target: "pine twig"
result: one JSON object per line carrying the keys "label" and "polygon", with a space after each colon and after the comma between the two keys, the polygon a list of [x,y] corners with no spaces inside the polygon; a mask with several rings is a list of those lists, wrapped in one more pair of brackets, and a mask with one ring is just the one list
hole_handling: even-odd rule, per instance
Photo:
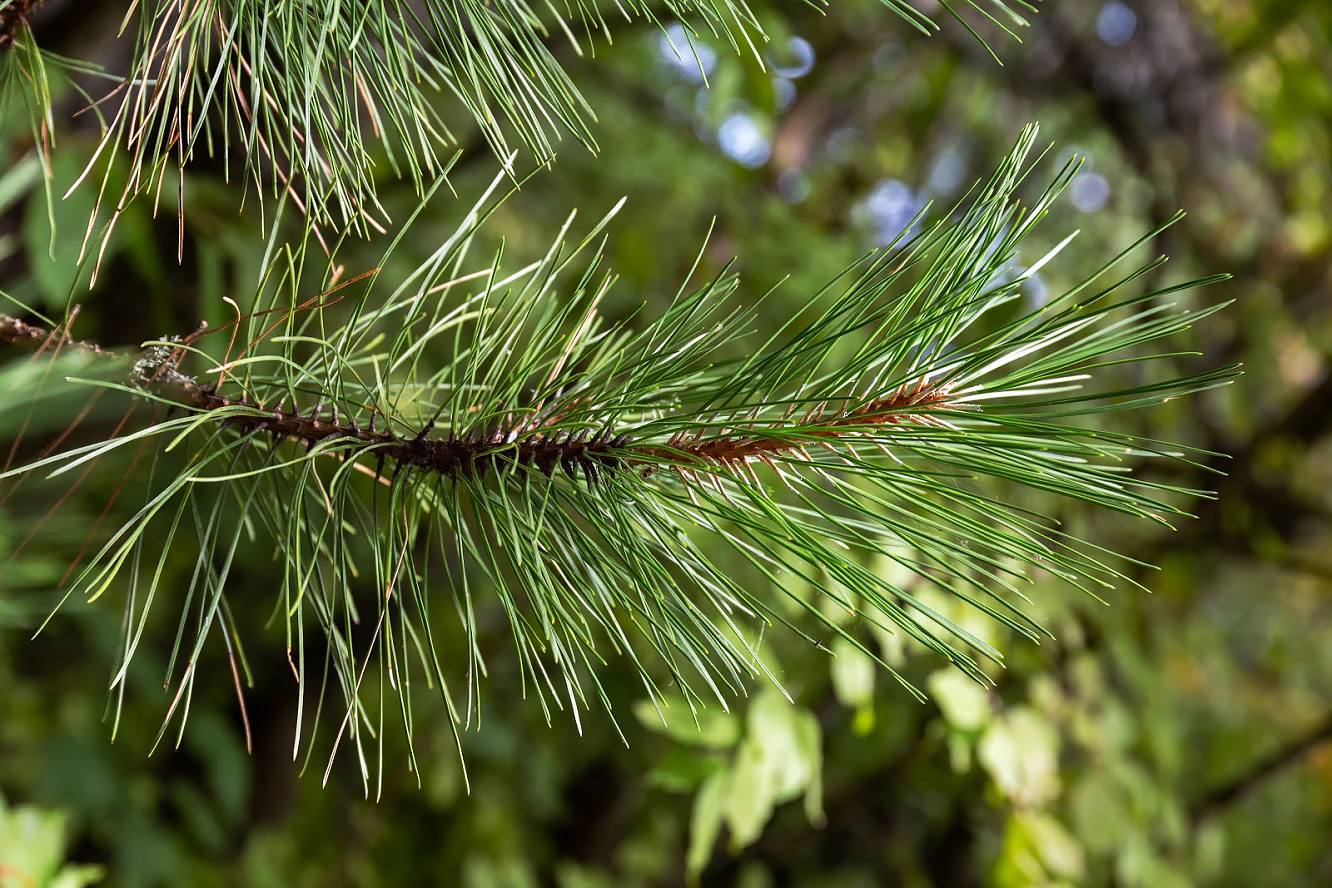
{"label": "pine twig", "polygon": [[[329,415],[321,405],[304,414],[295,405],[268,407],[245,396],[233,398],[180,372],[180,352],[159,345],[144,352],[131,371],[131,385],[202,414],[225,412],[218,421],[247,433],[267,433],[276,441],[295,440],[312,449],[322,441],[340,440],[363,445],[361,451],[450,478],[483,476],[490,472],[528,465],[548,476],[561,467],[572,479],[579,470],[590,484],[607,472],[640,469],[645,477],[660,467],[675,470],[682,478],[691,468],[710,467],[737,470],[756,460],[771,465],[774,457],[794,452],[805,454],[804,441],[828,446],[838,439],[865,435],[902,422],[939,423],[930,412],[949,408],[947,388],[920,382],[859,406],[842,405],[830,411],[825,403],[794,422],[713,434],[706,429],[679,431],[663,446],[640,443],[630,436],[604,430],[591,434],[542,430],[554,417],[538,415],[486,431],[472,430],[464,434],[432,435],[433,422],[412,438],[375,428],[373,413],[368,427],[340,418],[335,405]],[[13,317],[0,315],[0,342],[40,352],[52,347],[81,352],[101,360],[123,357],[92,342],[72,340],[67,335]],[[812,428],[802,437],[791,437],[792,429]]]}
{"label": "pine twig", "polygon": [[26,17],[38,8],[46,0],[13,0],[0,11],[0,52],[6,51],[13,45],[19,28],[26,25]]}
{"label": "pine twig", "polygon": [[62,331],[53,331],[10,316],[0,315],[0,342],[28,350],[40,352],[52,347],[76,350],[98,358],[110,358],[115,357],[114,353],[106,350],[94,343],[72,340]]}
{"label": "pine twig", "polygon": [[[469,272],[465,256],[507,179],[501,173],[433,256],[387,295],[367,287],[334,316],[323,296],[302,302],[299,276],[286,277],[235,324],[248,344],[192,377],[180,365],[207,330],[115,357],[131,367],[129,383],[85,380],[187,412],[0,472],[0,479],[46,470],[54,476],[136,441],[163,440],[175,466],[68,584],[69,594],[97,598],[131,572],[143,590],[163,583],[165,559],[187,539],[198,555],[191,589],[206,585],[211,617],[179,651],[182,663],[199,663],[239,553],[261,527],[272,534],[288,631],[303,664],[302,620],[317,618],[341,685],[340,725],[358,745],[372,657],[393,692],[418,658],[461,726],[479,716],[478,685],[488,668],[476,643],[480,613],[497,608],[509,622],[522,671],[546,711],[610,703],[597,668],[622,655],[659,703],[669,686],[694,706],[735,694],[766,670],[754,633],[779,624],[818,644],[795,617],[800,612],[891,671],[860,633],[864,625],[899,634],[986,683],[981,661],[1001,662],[1002,654],[930,602],[925,590],[937,590],[1033,641],[1048,633],[1025,609],[1021,584],[1036,569],[1094,592],[1124,578],[1106,552],[1063,531],[1041,501],[1015,506],[1000,491],[1016,487],[1167,523],[1197,491],[1133,476],[1127,463],[1142,458],[1190,459],[1174,445],[1080,423],[1078,417],[1151,405],[1227,383],[1236,368],[1124,380],[1119,364],[1184,357],[1141,348],[1171,338],[1221,307],[1178,308],[1162,298],[1217,276],[1150,293],[1118,294],[1156,261],[1108,282],[1099,279],[1156,231],[1029,312],[1017,311],[1023,279],[1053,260],[1070,238],[1037,255],[1019,247],[1077,170],[1066,163],[1029,207],[1014,197],[1037,133],[1029,127],[987,183],[897,249],[863,256],[757,344],[750,339],[765,304],[741,305],[738,278],[726,272],[681,287],[658,316],[640,325],[610,320],[597,308],[613,279],[596,244],[618,206],[575,240],[567,223],[541,259],[510,273],[497,254],[484,270]],[[454,600],[466,645],[467,702],[455,707],[429,612],[444,589]],[[38,350],[99,348],[12,318],[0,321],[0,340]],[[368,583],[379,590],[376,627],[368,643],[343,628]],[[146,602],[128,614],[116,684],[123,680],[149,617]],[[305,456],[276,455],[283,441],[305,446]],[[795,610],[782,610],[763,589],[789,596]],[[297,666],[303,688],[316,676]],[[366,491],[357,474],[381,481]]]}

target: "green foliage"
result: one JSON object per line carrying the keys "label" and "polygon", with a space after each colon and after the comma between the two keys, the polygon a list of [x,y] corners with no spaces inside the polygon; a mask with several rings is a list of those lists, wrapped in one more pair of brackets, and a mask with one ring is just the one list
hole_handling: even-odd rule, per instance
{"label": "green foliage", "polygon": [[8,807],[0,795],[0,886],[33,886],[37,888],[78,888],[99,882],[104,874],[102,867],[90,865],[71,865],[65,863],[65,846],[67,842],[67,816],[61,812],[30,806]]}
{"label": "green foliage", "polygon": [[[136,67],[114,101],[67,119],[105,88],[46,49],[125,63],[63,42],[35,16],[1,60],[4,150],[20,161],[0,174],[0,278],[12,315],[115,349],[111,364],[52,337],[37,360],[0,355],[0,473],[0,789],[69,816],[72,860],[105,861],[117,884],[385,884],[435,879],[473,885],[839,884],[1311,884],[1327,874],[1326,653],[1309,638],[1325,615],[1327,449],[1315,427],[1330,327],[1320,306],[1326,130],[1302,110],[1321,104],[1313,26],[1219,2],[1183,11],[1134,5],[1140,34],[1121,52],[1093,35],[1103,4],[1044,4],[1022,47],[1000,39],[1026,4],[943,4],[1004,58],[1002,70],[956,20],[919,42],[921,3],[797,9],[703,3],[628,6],[611,44],[601,8],[431,4],[195,5],[141,4],[123,27]],[[767,161],[728,160],[724,131],[742,117],[772,152]],[[1039,118],[1057,149],[1033,163],[1031,131],[1009,155],[1018,122]],[[479,32],[409,22],[410,11],[476,18]],[[538,172],[562,138],[588,144]],[[111,693],[89,679],[111,665]],[[1251,372],[1224,389],[1237,359]]]}
{"label": "green foliage", "polygon": [[[1072,417],[1151,404],[1224,383],[1234,368],[1122,387],[1092,382],[1120,365],[1144,360],[1127,349],[1173,335],[1217,308],[1177,311],[1161,300],[1181,287],[1115,300],[1120,288],[1153,266],[1102,282],[1113,262],[1027,314],[1013,309],[1024,281],[1056,258],[1059,246],[1009,274],[1028,235],[1077,170],[1071,161],[1027,208],[1015,198],[1036,133],[1031,128],[987,183],[900,248],[866,256],[754,348],[744,344],[765,303],[736,308],[737,279],[724,273],[681,290],[656,320],[608,325],[598,311],[612,280],[596,258],[571,271],[610,217],[570,244],[571,219],[540,260],[510,272],[499,253],[478,266],[466,265],[478,227],[496,211],[488,192],[449,239],[385,298],[371,282],[343,308],[349,281],[318,302],[302,299],[298,265],[279,259],[271,305],[242,319],[243,354],[214,356],[195,378],[178,369],[183,350],[165,341],[135,366],[138,392],[190,412],[13,468],[0,479],[46,470],[51,478],[154,437],[183,457],[138,511],[70,579],[69,594],[92,601],[128,580],[125,634],[112,690],[123,686],[175,553],[198,551],[176,638],[182,665],[170,710],[183,731],[204,646],[216,630],[234,664],[231,569],[248,536],[267,535],[283,568],[278,598],[301,687],[314,687],[307,620],[329,639],[337,689],[330,759],[345,737],[356,745],[368,792],[365,741],[386,736],[386,713],[397,711],[411,741],[413,715],[404,687],[417,675],[437,687],[446,708],[468,727],[480,719],[480,685],[489,668],[479,647],[477,574],[502,604],[524,679],[546,713],[598,703],[613,711],[598,671],[614,656],[627,659],[654,700],[672,686],[691,709],[743,693],[746,681],[765,672],[756,643],[763,623],[800,627],[744,584],[734,558],[780,588],[809,587],[796,602],[859,652],[883,661],[820,602],[922,645],[986,683],[977,656],[1000,662],[999,651],[930,607],[897,577],[916,577],[1035,641],[1044,630],[1022,611],[1019,583],[1036,567],[1090,590],[1121,575],[1029,510],[1016,511],[986,485],[992,479],[1159,520],[1183,511],[1159,495],[1196,493],[1171,485],[1124,478],[1123,459],[1179,455],[1160,443],[1068,423]],[[467,656],[465,699],[441,654],[435,589],[450,589]],[[357,643],[358,592],[366,581],[378,594],[371,639]],[[724,562],[704,552],[702,540],[725,541],[733,552]],[[763,823],[730,818],[741,845]],[[270,447],[226,429],[274,435]],[[665,664],[668,682],[655,678],[649,659]]]}
{"label": "green foliage", "polygon": [[[151,195],[156,203],[172,170],[183,216],[186,166],[205,156],[239,157],[261,200],[288,195],[315,227],[384,233],[391,222],[377,195],[377,181],[385,168],[423,194],[447,170],[456,130],[474,129],[511,171],[516,138],[536,161],[552,161],[556,142],[567,135],[595,152],[594,111],[566,71],[551,38],[563,38],[578,57],[611,38],[607,16],[658,23],[663,15],[683,21],[691,35],[708,35],[764,65],[765,30],[746,0],[672,0],[663,6],[635,0],[608,8],[595,2],[535,7],[525,1],[427,0],[419,8],[393,3],[275,4],[242,0],[183,8],[172,0],[136,1],[119,25],[122,37],[134,27],[130,71],[107,97],[117,110],[102,122],[103,137],[79,180],[98,180],[97,160],[125,152],[133,172],[121,185],[103,173],[96,202],[110,213],[95,218],[105,245],[133,197]],[[27,104],[34,124],[50,131],[50,87],[43,54],[19,34],[15,62],[0,61],[0,77],[28,80],[36,90]],[[1028,24],[1005,0],[966,0],[965,6],[1007,31]],[[884,6],[926,34],[938,27],[931,18],[903,0],[884,0]],[[440,105],[442,96],[451,98],[471,120],[463,120]],[[964,20],[951,4],[943,3],[948,15]]]}

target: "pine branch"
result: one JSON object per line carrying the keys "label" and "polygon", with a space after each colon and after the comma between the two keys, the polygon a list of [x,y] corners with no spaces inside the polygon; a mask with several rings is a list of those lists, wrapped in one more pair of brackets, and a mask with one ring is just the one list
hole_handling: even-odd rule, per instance
{"label": "pine branch", "polygon": [[59,333],[38,325],[32,324],[10,316],[0,315],[0,343],[40,353],[52,347],[56,350],[67,349],[82,352],[97,358],[114,358],[114,354],[94,343],[69,339],[63,332]]}
{"label": "pine branch", "polygon": [[37,9],[46,0],[6,0],[0,7],[0,53],[6,52],[15,42],[15,36],[20,28],[26,27],[26,17]]}
{"label": "pine branch", "polygon": [[[454,479],[462,476],[477,477],[529,466],[548,476],[561,467],[572,480],[580,470],[589,484],[605,473],[639,470],[645,478],[658,468],[671,469],[684,478],[692,467],[706,466],[738,472],[752,462],[762,462],[779,472],[773,458],[797,452],[808,461],[805,443],[825,445],[849,437],[873,436],[885,427],[906,422],[943,423],[930,412],[949,408],[947,391],[923,382],[860,406],[811,410],[798,419],[732,434],[711,435],[707,428],[677,432],[663,445],[638,444],[631,436],[602,432],[591,434],[540,431],[559,417],[534,416],[530,420],[458,436],[430,436],[431,424],[412,437],[375,430],[375,413],[364,428],[354,420],[342,423],[336,405],[327,413],[320,404],[306,415],[291,409],[252,404],[246,394],[234,399],[179,372],[180,353],[160,346],[137,360],[133,374],[145,391],[158,395],[178,407],[226,417],[220,422],[245,434],[265,433],[277,441],[291,440],[303,443],[308,450],[328,440],[352,447],[348,457],[365,454]],[[40,352],[52,347],[121,362],[125,357],[89,341],[74,341],[49,329],[0,314],[0,343]],[[802,428],[817,429],[795,439],[791,433]],[[233,413],[235,407],[250,408],[255,412]]]}
{"label": "pine branch", "polygon": [[[779,623],[817,643],[810,631],[744,580],[745,571],[766,577],[823,628],[878,660],[855,628],[861,622],[900,634],[987,682],[981,661],[1002,655],[927,605],[914,586],[939,588],[1032,640],[1046,631],[1025,612],[1022,585],[1040,570],[1092,591],[1123,579],[1104,552],[1075,540],[1035,509],[1014,507],[1006,492],[1017,486],[1164,522],[1197,492],[1129,476],[1127,460],[1189,458],[1176,447],[1082,424],[1080,416],[1145,406],[1226,383],[1234,367],[1150,381],[1124,367],[1181,355],[1141,353],[1144,344],[1172,337],[1221,306],[1177,309],[1166,298],[1189,285],[1119,297],[1145,269],[1100,282],[1129,249],[1044,306],[1018,312],[1021,283],[1061,252],[1022,258],[1020,247],[1077,169],[1065,166],[1029,208],[1015,198],[1036,133],[1030,128],[989,181],[909,242],[858,261],[759,346],[747,340],[759,304],[739,308],[736,279],[727,273],[680,290],[663,315],[638,327],[607,323],[597,307],[613,281],[590,252],[614,211],[574,243],[568,225],[540,260],[510,273],[500,258],[473,272],[463,263],[508,174],[503,174],[435,255],[383,297],[375,273],[342,285],[337,298],[303,298],[295,271],[233,325],[148,344],[125,382],[94,382],[185,413],[0,473],[0,480],[43,471],[59,475],[129,444],[155,439],[182,456],[140,509],[73,575],[68,591],[94,599],[130,576],[118,687],[138,646],[167,555],[191,531],[199,562],[190,584],[194,633],[170,668],[184,707],[209,633],[226,624],[227,578],[248,533],[266,528],[283,574],[280,607],[298,651],[292,667],[307,688],[304,619],[312,615],[323,635],[345,709],[335,742],[382,737],[363,680],[373,660],[405,708],[400,682],[423,670],[462,724],[475,719],[486,664],[476,643],[478,611],[498,606],[510,622],[517,660],[541,704],[581,709],[606,697],[597,672],[612,654],[627,658],[655,700],[668,680],[692,707],[739,692],[764,669],[756,647],[763,626]],[[467,703],[456,703],[436,649],[439,599],[453,598],[467,657]],[[30,347],[78,345],[11,317],[0,322],[0,339]],[[379,590],[371,641],[351,632],[365,585]],[[227,327],[246,345],[238,355],[205,349]]]}
{"label": "pine branch", "polygon": [[[99,177],[98,197],[79,258],[99,256],[90,280],[97,281],[101,254],[130,201],[175,187],[179,216],[185,212],[185,168],[199,156],[239,158],[260,199],[288,199],[308,216],[328,253],[324,230],[384,233],[390,221],[377,193],[384,165],[423,194],[448,173],[459,151],[447,108],[449,98],[472,119],[485,143],[511,171],[520,151],[545,164],[566,137],[596,152],[595,112],[571,80],[552,45],[566,40],[581,57],[585,41],[610,40],[610,24],[597,3],[534,7],[525,0],[427,0],[419,4],[277,4],[248,0],[203,4],[158,0],[138,5],[131,67],[88,110],[106,114],[101,142],[71,190]],[[767,35],[747,0],[666,0],[664,12],[685,27],[691,49],[704,41],[748,55],[764,68]],[[965,0],[967,6],[1011,38],[1036,8],[1023,0]],[[934,20],[903,0],[883,0],[884,7],[926,35],[939,28]],[[0,51],[28,10],[36,0],[12,0],[0,13]],[[659,3],[631,0],[615,7],[625,18],[663,25]],[[985,43],[954,3],[941,7]],[[127,175],[111,174],[117,154],[129,160]]]}

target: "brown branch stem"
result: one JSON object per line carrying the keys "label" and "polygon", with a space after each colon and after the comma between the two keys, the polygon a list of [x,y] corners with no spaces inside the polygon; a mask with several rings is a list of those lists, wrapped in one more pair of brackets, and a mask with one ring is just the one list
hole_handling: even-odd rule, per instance
{"label": "brown branch stem", "polygon": [[[512,467],[530,467],[550,476],[559,468],[572,478],[580,471],[591,484],[610,471],[638,471],[645,477],[662,468],[673,470],[682,477],[699,469],[739,470],[755,460],[775,468],[775,460],[793,454],[809,459],[805,447],[814,444],[831,448],[835,442],[873,435],[885,428],[905,423],[926,425],[943,423],[934,413],[950,408],[947,387],[920,382],[864,403],[819,404],[800,417],[717,431],[711,428],[679,431],[664,444],[647,443],[605,430],[595,432],[549,429],[551,418],[561,414],[561,408],[504,425],[432,436],[433,422],[411,437],[375,427],[375,413],[367,426],[339,416],[336,405],[326,412],[322,404],[305,414],[296,405],[268,407],[243,394],[235,399],[178,371],[182,353],[158,346],[135,365],[134,385],[173,403],[206,415],[226,411],[218,420],[247,434],[268,433],[277,441],[288,439],[303,442],[309,450],[325,441],[342,440],[361,453],[375,456],[380,471],[385,460],[457,479]],[[55,340],[60,348],[80,351],[103,358],[120,357],[93,343],[77,341],[14,318],[0,315],[0,341],[41,352]]]}
{"label": "brown branch stem", "polygon": [[100,358],[111,358],[117,356],[92,342],[72,340],[64,331],[54,332],[9,316],[0,315],[0,342],[33,351],[42,352],[49,348],[76,350]]}
{"label": "brown branch stem", "polygon": [[0,53],[12,47],[19,28],[26,20],[26,16],[42,4],[45,0],[13,0],[10,4],[0,11]]}

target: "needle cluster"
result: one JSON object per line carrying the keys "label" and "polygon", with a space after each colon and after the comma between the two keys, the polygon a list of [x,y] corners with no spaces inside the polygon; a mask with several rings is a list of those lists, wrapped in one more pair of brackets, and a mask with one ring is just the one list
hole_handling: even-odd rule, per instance
{"label": "needle cluster", "polygon": [[[1024,609],[1024,586],[1039,571],[1095,593],[1124,579],[1109,556],[1062,531],[1053,512],[1010,503],[1016,488],[1166,522],[1199,493],[1136,475],[1141,461],[1188,458],[1175,447],[1075,420],[1080,416],[1147,406],[1226,383],[1234,367],[1180,374],[1181,353],[1144,351],[1221,307],[1177,307],[1172,294],[1215,278],[1152,292],[1124,292],[1154,261],[1114,278],[1112,270],[1138,243],[1039,306],[1022,308],[1023,280],[1056,259],[1068,239],[1033,255],[1026,241],[1077,169],[1071,161],[1029,206],[1016,199],[1036,133],[1030,128],[987,183],[909,240],[858,260],[763,343],[749,341],[762,300],[742,308],[734,275],[685,282],[662,315],[643,323],[608,322],[599,308],[614,279],[602,270],[598,241],[614,210],[576,241],[568,224],[540,261],[508,272],[499,256],[475,271],[465,265],[477,231],[509,179],[501,174],[451,238],[387,296],[370,273],[312,299],[291,265],[274,270],[275,287],[223,337],[202,334],[147,344],[127,382],[97,383],[175,411],[0,473],[16,482],[42,469],[56,476],[135,444],[129,472],[152,440],[173,468],[154,470],[146,504],[71,572],[69,591],[92,598],[127,587],[120,684],[143,632],[170,551],[198,552],[190,600],[207,602],[184,641],[171,715],[188,702],[206,639],[239,637],[226,606],[233,563],[260,535],[284,575],[279,596],[303,698],[316,676],[304,656],[307,621],[324,636],[344,714],[336,742],[382,736],[367,714],[365,672],[376,663],[411,724],[399,683],[423,674],[463,726],[476,719],[485,664],[477,615],[499,607],[512,629],[516,657],[542,705],[580,710],[605,697],[598,670],[614,656],[627,659],[653,699],[664,696],[663,679],[694,705],[740,693],[765,668],[757,647],[764,628],[778,623],[815,641],[805,622],[754,588],[784,589],[824,637],[834,634],[889,668],[863,638],[864,625],[902,635],[984,682],[1002,654],[927,605],[922,589],[938,589],[1032,640],[1046,632]],[[0,317],[0,340],[47,352],[89,346],[14,317]],[[463,640],[465,703],[453,694],[437,634],[453,619]],[[375,590],[372,635],[352,631],[364,619],[366,586]]]}

